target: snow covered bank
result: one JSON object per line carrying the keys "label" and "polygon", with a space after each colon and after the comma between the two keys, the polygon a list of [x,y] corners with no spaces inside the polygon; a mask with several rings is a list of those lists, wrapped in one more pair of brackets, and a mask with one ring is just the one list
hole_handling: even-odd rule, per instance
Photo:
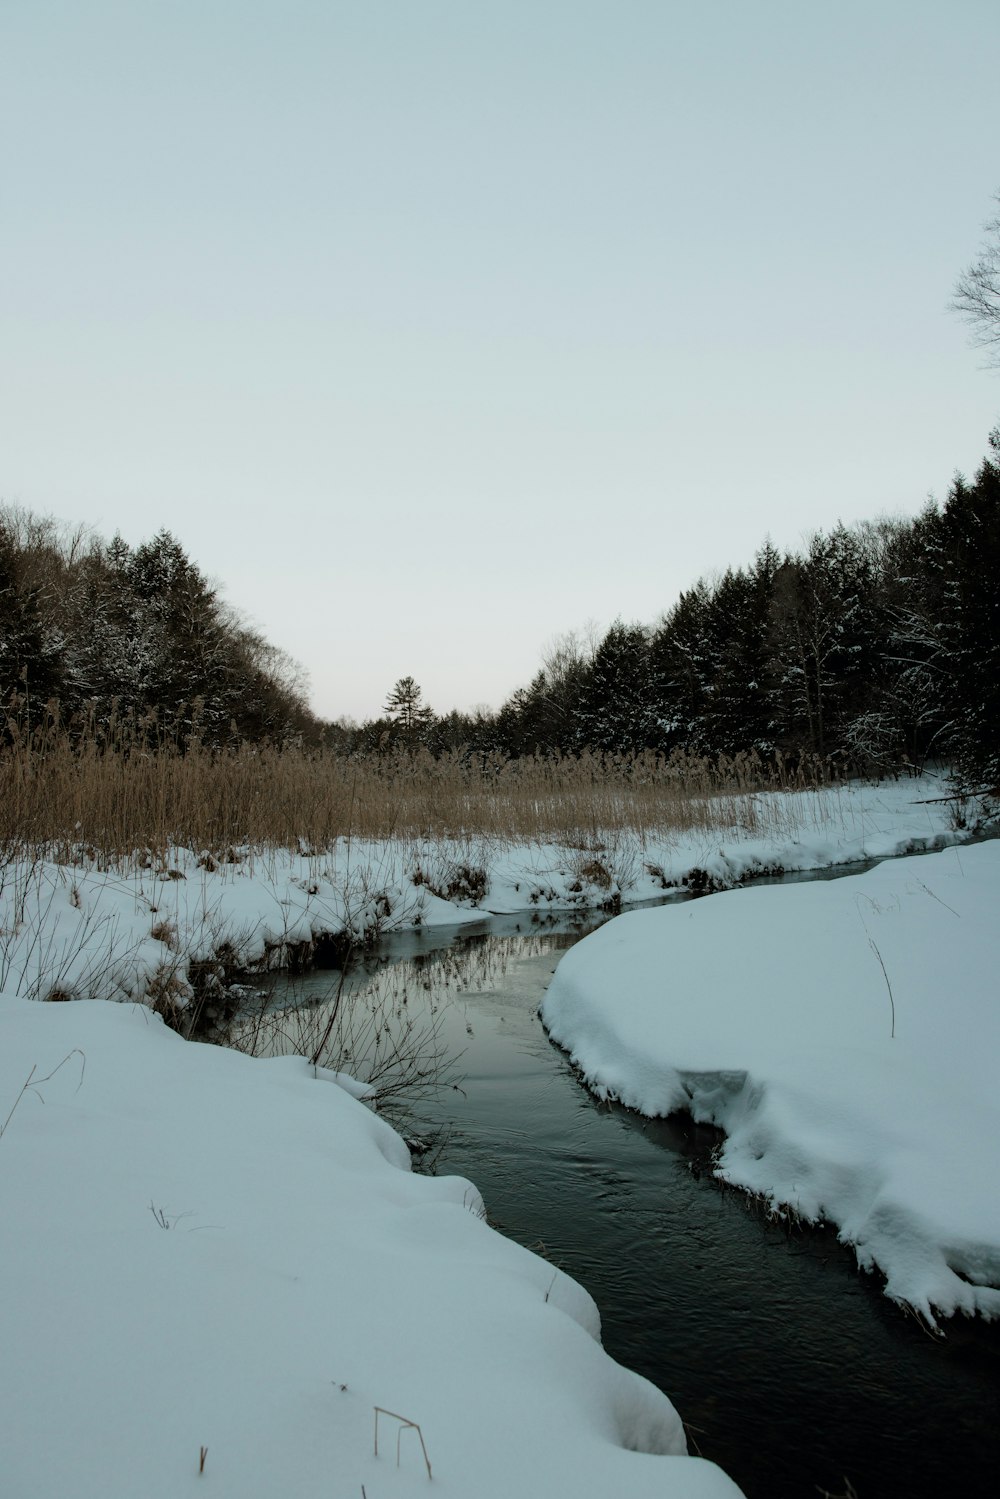
{"label": "snow covered bank", "polygon": [[[226,1499],[421,1496],[431,1491],[421,1438],[440,1494],[498,1499],[517,1494],[723,1499],[739,1492],[715,1466],[687,1456],[681,1424],[666,1397],[603,1353],[594,1303],[575,1282],[485,1225],[477,1191],[463,1179],[415,1177],[400,1137],[327,1074],[316,1077],[301,1058],[263,1061],[181,1040],[145,1008],[97,1003],[47,1005],[0,995],[0,1349],[0,1493],[19,1499],[170,1499],[209,1492]],[[373,1453],[376,1406],[406,1419],[379,1416],[379,1456]]]}
{"label": "snow covered bank", "polygon": [[940,793],[941,781],[922,779],[875,786],[858,784],[814,792],[766,793],[723,805],[734,821],[726,834],[695,832],[680,834],[593,833],[576,845],[501,843],[471,836],[460,842],[341,843],[322,853],[234,849],[226,862],[192,850],[172,849],[164,857],[138,856],[109,870],[82,853],[75,865],[11,856],[0,864],[0,987],[30,997],[146,999],[166,1010],[185,1007],[194,992],[207,999],[236,972],[310,961],[319,943],[345,935],[361,943],[392,930],[475,921],[490,913],[584,909],[642,902],[671,889],[724,887],[765,872],[807,870],[961,841],[969,835],[951,828],[954,803],[926,800]]}
{"label": "snow covered bank", "polygon": [[934,1313],[1000,1313],[1000,841],[900,861],[840,880],[726,892],[705,900],[622,915],[579,943],[562,958],[542,1007],[542,1020],[597,1092],[653,1116],[681,1109],[726,1131],[718,1175],[810,1221],[832,1220],[863,1266],[884,1272],[887,1295],[933,1319]]}

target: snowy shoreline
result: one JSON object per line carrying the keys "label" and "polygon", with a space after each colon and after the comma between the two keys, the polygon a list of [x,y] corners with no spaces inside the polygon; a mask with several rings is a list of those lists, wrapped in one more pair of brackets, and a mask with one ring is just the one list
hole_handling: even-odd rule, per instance
{"label": "snowy shoreline", "polygon": [[864,1269],[882,1272],[888,1297],[917,1311],[929,1325],[956,1312],[1000,1318],[1000,1104],[1000,1008],[996,984],[1000,965],[1000,843],[993,841],[924,858],[893,860],[840,880],[722,893],[707,901],[626,914],[581,941],[562,958],[541,1009],[549,1035],[567,1050],[589,1088],[650,1116],[683,1110],[726,1133],[716,1168],[719,1178],[760,1197],[778,1214],[834,1223]]}
{"label": "snowy shoreline", "polygon": [[595,1303],[574,1280],[487,1226],[477,1190],[463,1178],[414,1176],[402,1138],[331,1076],[295,1057],[266,1061],[179,1038],[145,1007],[97,1002],[48,1005],[0,995],[0,1254],[5,1270],[0,1298],[0,1488],[13,1499],[165,1499],[210,1490],[226,1499],[426,1493],[431,1474],[439,1492],[504,1499],[514,1492],[727,1499],[740,1493],[717,1467],[687,1454],[682,1424],[666,1396],[603,1352]]}
{"label": "snowy shoreline", "polygon": [[146,1001],[174,1020],[195,999],[224,1008],[224,988],[234,977],[286,966],[308,966],[325,947],[370,944],[388,932],[475,922],[490,914],[615,909],[645,902],[672,890],[726,888],[761,875],[816,870],[966,841],[970,830],[952,827],[954,803],[932,799],[940,781],[911,780],[871,785],[859,783],[816,791],[762,793],[733,807],[734,824],[728,831],[663,834],[596,833],[575,844],[503,842],[472,836],[460,841],[340,842],[325,852],[233,849],[224,860],[196,850],[175,848],[158,857],[146,853],[108,865],[86,850],[69,863],[13,852],[0,865],[0,987],[29,998],[111,998]]}

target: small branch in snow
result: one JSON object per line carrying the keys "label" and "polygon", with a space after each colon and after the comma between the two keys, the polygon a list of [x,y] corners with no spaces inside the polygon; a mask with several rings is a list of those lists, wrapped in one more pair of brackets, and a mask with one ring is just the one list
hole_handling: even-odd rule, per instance
{"label": "small branch in snow", "polygon": [[[867,937],[868,942],[880,965],[889,995],[891,1016],[891,1023],[890,1038],[894,1040],[895,1030],[895,1009],[893,992],[885,964],[879,949],[867,926],[856,895],[855,900],[856,910]],[[875,906],[876,911],[880,909],[876,904]]]}
{"label": "small branch in snow", "polygon": [[[935,797],[914,800],[914,805],[929,805],[935,803],[954,801],[963,801],[976,796],[995,796],[1000,788],[988,786],[984,786]],[[931,774],[925,770],[924,774]]]}
{"label": "small branch in snow", "polygon": [[44,1104],[44,1097],[36,1090],[43,1084],[49,1081],[74,1055],[81,1057],[80,1079],[77,1086],[77,1092],[83,1083],[86,1063],[85,1054],[78,1048],[73,1048],[50,1073],[43,1077],[35,1078],[37,1064],[32,1067],[3,1124],[0,1128],[0,1139],[5,1132],[17,1107],[27,1092],[31,1091]]}
{"label": "small branch in snow", "polygon": [[890,1000],[891,1016],[891,1025],[890,1038],[894,1040],[895,1020],[895,1012],[894,999],[890,981],[880,950],[869,932],[868,941],[877,958],[883,973]]}
{"label": "small branch in snow", "polygon": [[924,884],[925,883],[917,878],[916,883],[925,893],[936,901],[953,914],[960,918],[961,914],[945,902]]}

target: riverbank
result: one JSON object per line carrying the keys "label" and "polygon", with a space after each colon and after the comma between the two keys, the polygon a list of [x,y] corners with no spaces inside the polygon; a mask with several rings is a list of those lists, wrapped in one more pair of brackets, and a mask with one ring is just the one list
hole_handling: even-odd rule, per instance
{"label": "riverbank", "polygon": [[[750,1499],[797,1499],[821,1493],[871,1495],[939,1499],[958,1485],[966,1495],[991,1495],[1000,1461],[1000,1435],[994,1418],[1000,1396],[1000,1323],[954,1318],[938,1338],[884,1297],[877,1277],[861,1275],[852,1251],[836,1243],[836,1232],[767,1217],[759,1200],[711,1180],[712,1155],[721,1133],[680,1114],[657,1120],[600,1100],[582,1086],[565,1053],[549,1041],[536,1015],[557,962],[578,937],[550,926],[526,928],[518,935],[456,934],[447,950],[434,945],[442,934],[424,933],[412,958],[370,967],[362,1007],[391,987],[443,1017],[452,1054],[460,1053],[461,1084],[406,1103],[406,1133],[433,1145],[435,1170],[468,1176],[480,1187],[492,1221],[523,1245],[536,1248],[589,1289],[601,1310],[602,1342],[610,1354],[667,1392],[683,1418],[691,1449],[719,1464]],[[303,1005],[323,992],[324,976],[316,973],[277,982]]]}
{"label": "riverbank", "polygon": [[894,861],[841,880],[719,894],[712,900],[625,915],[587,937],[562,959],[542,1006],[543,1022],[595,1092],[653,1117],[681,1110],[727,1133],[715,1170],[721,1179],[760,1197],[778,1217],[834,1223],[863,1268],[883,1274],[887,1296],[917,1311],[929,1325],[955,1313],[1000,1317],[1000,1205],[992,1188],[1000,1170],[1000,1111],[997,1101],[1000,1020],[995,982],[1000,966],[1000,842]]}
{"label": "riverbank", "polygon": [[728,1499],[740,1493],[718,1468],[685,1454],[684,1428],[666,1397],[603,1353],[596,1306],[570,1277],[487,1227],[477,1189],[460,1177],[415,1177],[404,1142],[337,1078],[294,1057],[265,1061],[179,1039],[143,1007],[89,1003],[47,1005],[0,996],[0,1180],[2,1184],[0,1322],[0,1488],[15,1499],[171,1499],[207,1491],[228,1499],[345,1494],[409,1496],[437,1491],[508,1499],[511,1492]]}
{"label": "riverbank", "polygon": [[200,1019],[224,1018],[233,1005],[228,986],[245,975],[333,959],[349,945],[366,946],[386,933],[477,921],[489,913],[615,910],[675,891],[721,889],[764,875],[819,869],[963,841],[971,835],[981,809],[966,807],[963,826],[956,826],[956,803],[943,798],[941,781],[926,777],[904,781],[714,798],[710,814],[688,828],[594,830],[567,842],[492,837],[340,839],[325,849],[233,846],[222,853],[175,845],[113,858],[87,845],[73,846],[56,859],[50,850],[9,847],[0,865],[0,988],[30,998],[115,998],[147,1002],[180,1028]]}

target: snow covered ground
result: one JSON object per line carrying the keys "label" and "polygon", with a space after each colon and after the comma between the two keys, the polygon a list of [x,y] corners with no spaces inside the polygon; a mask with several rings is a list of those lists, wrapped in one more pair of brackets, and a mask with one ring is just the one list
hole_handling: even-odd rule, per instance
{"label": "snow covered ground", "polygon": [[890,862],[845,879],[725,892],[706,900],[623,914],[583,940],[562,958],[542,1006],[542,1020],[596,1091],[652,1116],[682,1109],[726,1131],[717,1174],[765,1199],[778,1211],[834,1222],[863,1267],[884,1273],[887,1295],[932,1319],[957,1312],[1000,1317],[1000,841]]}
{"label": "snow covered ground", "polygon": [[228,1050],[183,1041],[145,1007],[97,1002],[42,1004],[0,995],[0,1493],[9,1499],[174,1499],[184,1496],[404,1499],[433,1492],[461,1499],[510,1499],[511,1494],[725,1499],[739,1492],[717,1467],[686,1454],[682,1424],[665,1396],[603,1353],[594,1303],[573,1280],[486,1226],[477,1190],[462,1179],[412,1176],[403,1141],[331,1074],[315,1074],[302,1059],[253,1060]]}
{"label": "snow covered ground", "polygon": [[[682,1426],[665,1397],[603,1353],[595,1305],[574,1281],[486,1226],[477,1189],[462,1179],[412,1176],[405,1144],[357,1096],[363,1089],[294,1057],[263,1061],[182,1040],[145,1006],[101,998],[187,1001],[195,962],[274,965],[327,934],[479,920],[485,911],[548,910],[640,900],[687,879],[726,885],[764,868],[807,869],[957,840],[946,803],[920,804],[936,785],[915,783],[772,799],[754,831],[683,839],[593,838],[587,848],[494,845],[342,847],[321,856],[247,852],[220,866],[187,850],[110,869],[9,858],[0,868],[0,1412],[0,1493],[13,1499],[174,1499],[188,1491],[251,1499],[280,1493],[382,1499],[427,1491],[505,1499],[514,1493],[719,1499],[739,1492],[715,1466],[686,1456]],[[727,1125],[729,1176],[837,1221],[890,1276],[889,1291],[924,1308],[995,1310],[997,1252],[994,957],[987,957],[1000,873],[994,844],[873,870],[862,882],[748,891],[619,918],[564,959],[546,1004],[548,1024],[574,1049],[595,1085],[656,1111],[682,1104]],[[894,987],[894,1037],[883,966]]]}
{"label": "snow covered ground", "polygon": [[316,942],[344,932],[361,941],[391,930],[474,921],[489,913],[578,909],[642,902],[673,888],[730,886],[764,871],[808,870],[959,841],[967,835],[950,827],[955,803],[939,800],[942,782],[928,778],[873,786],[859,784],[817,792],[771,793],[721,803],[735,821],[723,834],[702,832],[642,837],[630,832],[595,834],[582,846],[507,843],[471,837],[461,842],[341,843],[324,853],[293,853],[283,850],[233,850],[226,862],[192,850],[172,849],[164,857],[138,856],[109,868],[82,852],[73,865],[20,856],[0,861],[0,987],[25,997],[146,998],[165,1007],[186,1005],[197,981],[209,994],[216,977],[205,969],[196,977],[191,964],[218,966],[219,981],[236,971],[277,965],[308,957]]}

